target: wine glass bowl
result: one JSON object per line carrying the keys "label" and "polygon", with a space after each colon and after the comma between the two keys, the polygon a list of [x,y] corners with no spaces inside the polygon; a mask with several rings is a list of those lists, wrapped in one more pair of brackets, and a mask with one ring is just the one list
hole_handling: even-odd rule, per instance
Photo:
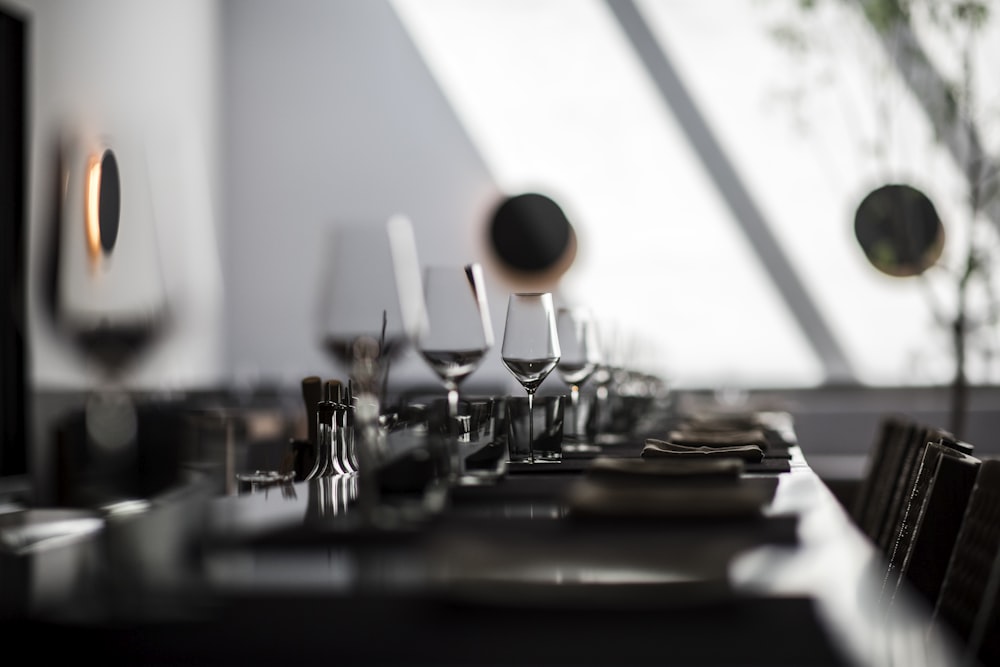
{"label": "wine glass bowl", "polygon": [[462,457],[459,450],[458,414],[459,384],[480,366],[483,359],[494,344],[494,339],[481,266],[475,262],[464,266],[452,265],[425,267],[423,287],[424,308],[422,326],[417,330],[416,346],[421,356],[439,378],[447,391],[447,418],[451,475],[460,483],[478,481],[466,476]]}
{"label": "wine glass bowl", "polygon": [[557,365],[559,356],[546,356],[537,359],[504,357],[503,361],[509,370],[522,385],[530,395],[534,394],[540,384]]}
{"label": "wine glass bowl", "polygon": [[567,449],[585,451],[595,450],[595,446],[586,444],[583,423],[585,417],[580,410],[580,389],[596,371],[600,358],[598,343],[596,339],[594,323],[589,311],[583,308],[562,307],[556,312],[557,329],[561,350],[561,356],[556,368],[561,378],[570,388],[570,404],[569,427],[565,435],[571,442],[566,444]]}
{"label": "wine glass bowl", "polygon": [[457,391],[459,383],[479,366],[489,347],[458,350],[421,350],[421,355],[443,382],[448,391]]}
{"label": "wine glass bowl", "polygon": [[382,371],[405,349],[408,337],[400,306],[389,234],[386,227],[378,225],[344,225],[333,230],[326,260],[326,274],[322,287],[320,319],[320,331],[323,347],[338,364],[357,382],[372,382],[371,373]]}
{"label": "wine glass bowl", "polygon": [[391,363],[401,355],[420,326],[423,303],[419,295],[420,278],[412,227],[408,218],[393,215],[385,224],[347,224],[333,228],[328,250],[324,255],[326,273],[322,286],[318,327],[323,347],[349,376],[349,424],[353,423],[358,480],[358,502],[362,521],[373,522],[379,518],[380,506],[377,470],[385,454],[385,435],[379,421]]}
{"label": "wine glass bowl", "polygon": [[559,362],[561,353],[551,292],[539,293],[514,293],[509,296],[501,355],[504,365],[525,390],[528,398],[528,412],[529,462],[536,462],[533,444],[533,398],[538,388]]}
{"label": "wine glass bowl", "polygon": [[440,379],[449,393],[457,392],[459,383],[477,369],[494,342],[481,266],[474,263],[463,266],[430,266],[425,269],[423,287],[426,319],[417,336],[417,346],[420,354]]}

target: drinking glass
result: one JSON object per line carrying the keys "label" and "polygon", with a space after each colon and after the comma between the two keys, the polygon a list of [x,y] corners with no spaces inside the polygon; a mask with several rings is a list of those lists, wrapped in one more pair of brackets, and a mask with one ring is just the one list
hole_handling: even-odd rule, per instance
{"label": "drinking glass", "polygon": [[[501,355],[503,363],[526,391],[528,400],[529,424],[529,443],[533,443],[533,426],[532,421],[533,397],[538,387],[558,364],[561,353],[551,292],[539,293],[514,293],[509,296]],[[529,458],[529,462],[535,462],[532,444]]]}
{"label": "drinking glass", "polygon": [[612,320],[603,319],[595,327],[599,350],[599,361],[590,379],[595,388],[595,395],[589,422],[588,432],[598,444],[606,444],[611,441],[612,401],[619,349],[618,344],[618,324]]}
{"label": "drinking glass", "polygon": [[564,446],[568,450],[588,451],[594,447],[584,442],[583,431],[580,418],[580,388],[594,373],[600,357],[593,320],[589,311],[579,307],[571,308],[566,307],[558,309],[556,317],[558,338],[561,350],[561,356],[556,368],[563,381],[571,388],[570,398],[571,410],[569,435],[575,441]]}
{"label": "drinking glass", "polygon": [[[121,487],[134,474],[138,451],[139,402],[125,380],[170,329],[172,313],[161,257],[158,228],[153,213],[150,184],[144,173],[144,149],[131,137],[115,137],[115,148],[103,144],[103,140],[82,139],[67,144],[61,155],[59,229],[52,245],[53,291],[47,303],[66,342],[81,353],[95,384],[88,392],[84,407],[84,421],[87,437],[86,477],[94,481],[81,490],[94,505],[112,502],[129,491]],[[227,487],[236,480],[226,479]]]}
{"label": "drinking glass", "polygon": [[449,450],[452,476],[461,477],[463,465],[459,455],[457,435],[454,431],[459,418],[458,407],[460,383],[477,368],[494,343],[494,339],[481,266],[477,262],[463,266],[429,266],[424,271],[424,284],[425,322],[419,330],[416,342],[420,354],[441,380],[447,392],[447,422],[453,436],[449,438]]}
{"label": "drinking glass", "polygon": [[422,322],[422,304],[419,269],[411,222],[403,216],[393,216],[384,224],[351,224],[338,226],[332,232],[322,289],[319,327],[324,347],[341,368],[349,373],[354,425],[358,459],[358,502],[363,520],[375,520],[379,501],[377,466],[384,453],[385,445],[379,419],[390,367],[414,337]]}

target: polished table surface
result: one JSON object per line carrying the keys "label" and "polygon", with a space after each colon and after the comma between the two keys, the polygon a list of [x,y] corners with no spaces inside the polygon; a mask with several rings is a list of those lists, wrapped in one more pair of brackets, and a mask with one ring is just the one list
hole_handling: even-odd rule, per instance
{"label": "polished table surface", "polygon": [[775,414],[790,443],[785,472],[746,472],[743,479],[773,490],[773,497],[757,517],[576,517],[566,508],[565,493],[587,467],[571,461],[508,474],[495,485],[452,489],[434,512],[398,505],[403,519],[393,526],[366,527],[347,509],[345,481],[301,482],[242,495],[211,496],[207,501],[179,499],[162,512],[202,516],[205,529],[189,552],[157,553],[158,532],[139,533],[141,555],[114,560],[96,606],[84,595],[42,615],[5,622],[10,633],[47,639],[30,644],[40,659],[72,645],[109,663],[174,664],[298,663],[367,664],[959,665],[954,645],[929,624],[930,611],[904,590],[890,606],[879,600],[885,564],[806,461],[787,415]]}

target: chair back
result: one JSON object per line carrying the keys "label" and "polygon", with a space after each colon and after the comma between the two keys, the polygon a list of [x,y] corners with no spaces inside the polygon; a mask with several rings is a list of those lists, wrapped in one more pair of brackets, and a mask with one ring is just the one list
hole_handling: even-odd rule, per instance
{"label": "chair back", "polygon": [[1000,549],[1000,459],[986,459],[981,462],[964,514],[934,609],[933,622],[945,624],[966,646],[971,655],[981,660],[986,656],[1000,657],[1000,632],[997,627],[996,600],[998,556]]}
{"label": "chair back", "polygon": [[930,442],[938,442],[953,449],[972,455],[972,446],[958,440],[945,430],[899,415],[887,415],[883,419],[869,458],[868,468],[859,488],[852,511],[852,517],[864,534],[870,538],[888,560],[893,549],[916,478],[925,449]]}
{"label": "chair back", "polygon": [[967,657],[965,662],[970,665],[975,662],[988,667],[1000,665],[1000,550],[994,557],[989,578],[983,590],[983,600],[976,615],[967,644]]}
{"label": "chair back", "polygon": [[957,441],[950,433],[934,426],[915,424],[909,440],[902,446],[898,466],[893,476],[885,481],[891,487],[876,535],[874,539],[882,553],[889,557],[893,549],[909,501],[915,486],[921,462],[929,444],[937,443],[953,449],[958,445]]}
{"label": "chair back", "polygon": [[894,597],[902,585],[907,585],[914,589],[933,606],[936,602],[979,468],[980,460],[969,454],[955,449],[949,441],[928,442],[916,471],[913,484],[889,554],[889,560],[882,596]]}
{"label": "chair back", "polygon": [[875,529],[887,501],[885,482],[897,465],[902,443],[906,441],[913,426],[912,420],[898,415],[886,415],[880,421],[877,433],[869,454],[866,471],[856,494],[852,508],[851,516],[860,529],[870,538],[875,534]]}

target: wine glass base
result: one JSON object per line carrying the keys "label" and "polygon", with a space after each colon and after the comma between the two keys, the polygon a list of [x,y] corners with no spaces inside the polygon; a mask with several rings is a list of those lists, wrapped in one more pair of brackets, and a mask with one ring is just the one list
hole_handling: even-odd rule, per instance
{"label": "wine glass base", "polygon": [[433,483],[425,490],[422,501],[422,506],[426,515],[434,515],[440,513],[446,507],[449,496],[449,485],[445,483]]}
{"label": "wine glass base", "polygon": [[455,481],[455,485],[464,487],[477,486],[487,486],[496,484],[500,478],[500,474],[464,474],[457,477]]}
{"label": "wine glass base", "polygon": [[565,453],[593,453],[597,454],[602,452],[603,448],[598,444],[587,442],[564,442],[562,444],[562,451]]}
{"label": "wine glass base", "polygon": [[562,464],[562,458],[545,458],[537,457],[533,459],[526,459],[512,460],[508,462],[508,466],[511,467],[519,468],[523,466],[530,466],[541,465],[539,466],[558,464]]}

